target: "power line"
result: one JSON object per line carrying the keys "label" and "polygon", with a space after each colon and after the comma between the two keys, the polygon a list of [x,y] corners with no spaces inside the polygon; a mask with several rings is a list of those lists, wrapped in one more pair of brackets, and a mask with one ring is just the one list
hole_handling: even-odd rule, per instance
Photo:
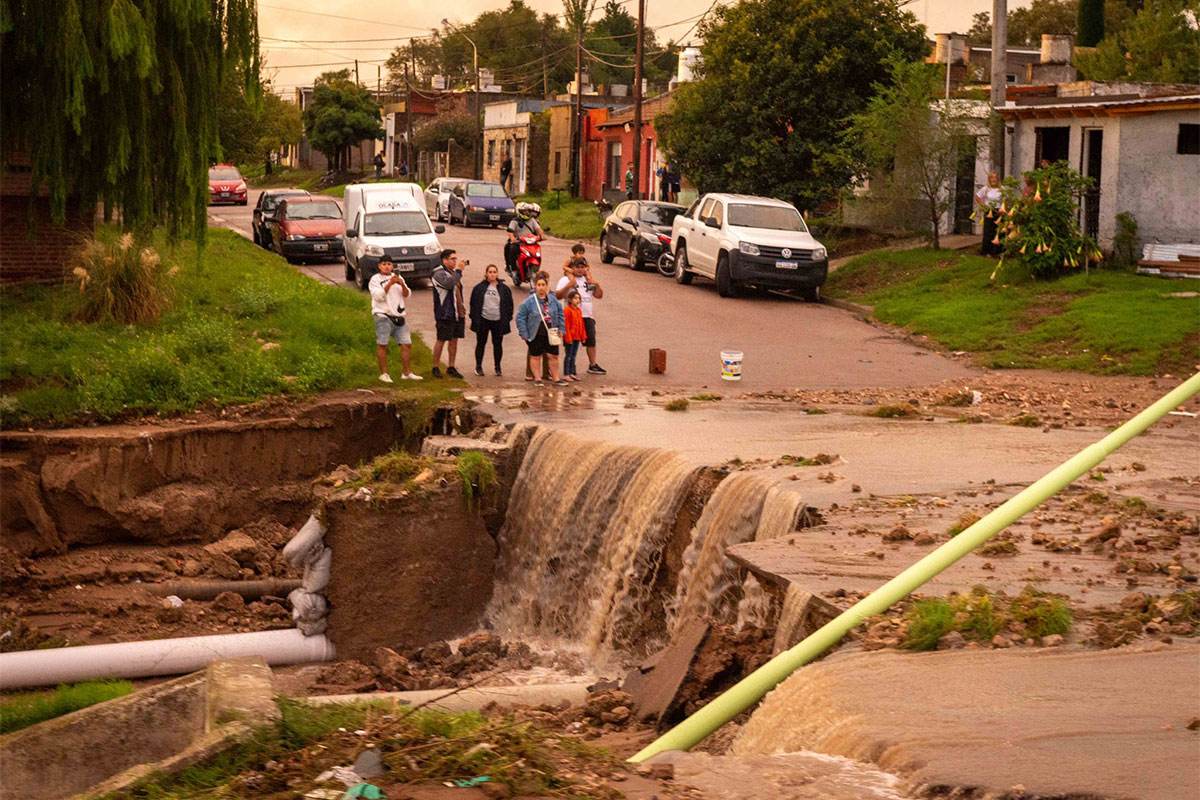
{"label": "power line", "polygon": [[295,13],[306,14],[350,21],[360,22],[377,25],[400,28],[411,30],[425,30],[427,29],[418,27],[367,19],[325,13],[259,3],[258,8],[267,8]]}

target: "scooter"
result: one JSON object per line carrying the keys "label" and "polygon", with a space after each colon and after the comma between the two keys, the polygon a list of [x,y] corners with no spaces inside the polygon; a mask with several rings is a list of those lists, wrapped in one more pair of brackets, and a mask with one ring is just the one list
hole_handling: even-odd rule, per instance
{"label": "scooter", "polygon": [[533,277],[540,269],[542,261],[540,242],[537,236],[532,234],[528,234],[519,238],[519,251],[516,261],[516,271],[509,270],[509,275],[516,287],[527,280],[532,288],[533,282]]}

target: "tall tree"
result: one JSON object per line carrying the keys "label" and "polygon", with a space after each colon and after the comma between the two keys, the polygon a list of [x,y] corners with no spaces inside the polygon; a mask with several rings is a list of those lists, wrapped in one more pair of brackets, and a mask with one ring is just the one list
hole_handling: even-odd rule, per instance
{"label": "tall tree", "polygon": [[[636,20],[618,0],[609,0],[604,7],[604,15],[591,24],[585,37],[590,75],[593,83],[602,85],[617,84],[631,85],[634,79],[634,60],[636,56]],[[650,84],[666,84],[675,72],[678,57],[673,44],[661,45],[652,30],[646,29],[644,44],[645,53],[643,78]]]}
{"label": "tall tree", "polygon": [[349,149],[365,139],[382,138],[379,109],[372,92],[350,80],[349,69],[320,74],[314,84],[313,99],[302,115],[306,132],[314,148],[325,155],[331,169],[347,169],[349,165]]}
{"label": "tall tree", "polygon": [[1076,45],[1083,47],[1095,47],[1104,37],[1104,0],[1079,0],[1076,27]]}
{"label": "tall tree", "polygon": [[667,151],[702,191],[727,190],[780,197],[807,209],[834,198],[855,174],[854,159],[841,134],[851,116],[863,110],[878,84],[888,82],[887,59],[917,60],[928,52],[922,26],[894,0],[745,0],[739,4],[719,7],[711,20],[702,26],[702,63],[696,80],[680,85],[670,114],[655,119]]}
{"label": "tall tree", "polygon": [[[1015,47],[1040,47],[1041,34],[1077,34],[1077,26],[1080,9],[1079,0],[1034,0],[1029,7],[1011,7],[1008,16],[1008,45]],[[1143,0],[1110,0],[1103,4],[1102,19],[1103,30],[1118,32],[1143,5]],[[973,15],[973,23],[967,34],[969,43],[991,46],[991,22],[989,12],[981,12]]]}
{"label": "tall tree", "polygon": [[69,193],[86,206],[100,200],[119,212],[123,225],[143,231],[164,222],[173,237],[186,230],[201,241],[206,230],[207,168],[219,150],[217,123],[219,88],[228,70],[240,68],[247,92],[256,92],[259,78],[259,43],[255,0],[192,0],[186,3],[125,0],[5,0],[0,7],[0,68],[5,84],[0,105],[0,138],[4,143],[4,158],[23,151],[31,160],[34,186],[48,189],[53,215],[62,221]]}
{"label": "tall tree", "polygon": [[1169,83],[1200,83],[1200,48],[1197,44],[1196,18],[1200,13],[1200,0],[1146,0],[1144,6],[1123,29],[1103,39],[1093,53],[1080,53],[1076,58],[1076,65],[1084,78],[1091,80],[1124,80]]}
{"label": "tall tree", "polygon": [[889,64],[889,84],[877,84],[876,92],[863,112],[852,117],[846,140],[860,157],[865,176],[870,175],[871,202],[880,206],[891,221],[904,221],[915,216],[923,221],[921,228],[936,250],[940,245],[939,227],[942,217],[954,206],[954,193],[950,189],[957,170],[960,144],[967,132],[967,121],[957,100],[935,100],[943,72],[937,65],[893,59]]}

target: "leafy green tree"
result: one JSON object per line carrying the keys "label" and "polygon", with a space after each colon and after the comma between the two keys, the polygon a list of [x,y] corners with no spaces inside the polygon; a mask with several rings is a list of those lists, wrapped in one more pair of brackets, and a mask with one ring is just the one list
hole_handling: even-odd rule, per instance
{"label": "leafy green tree", "polygon": [[349,70],[322,73],[315,82],[312,101],[303,114],[305,130],[314,148],[325,155],[331,169],[347,169],[349,165],[349,150],[364,139],[383,138],[379,109],[372,92],[350,80]]}
{"label": "leafy green tree", "polygon": [[452,139],[461,147],[469,147],[474,140],[476,128],[476,119],[472,113],[442,113],[413,130],[413,146],[418,151],[444,151]]}
{"label": "leafy green tree", "polygon": [[[604,15],[589,26],[584,45],[588,51],[585,55],[592,82],[599,85],[623,84],[630,85],[634,82],[636,50],[636,19],[616,0],[609,0],[604,7]],[[643,76],[649,85],[665,85],[675,72],[678,57],[673,44],[663,45],[659,43],[653,31],[646,28],[644,43],[644,63]]]}
{"label": "leafy green tree", "polygon": [[217,112],[217,124],[220,147],[220,160],[225,163],[246,164],[259,159],[258,142],[259,137],[258,126],[262,110],[263,95],[260,86],[247,87],[243,77],[238,70],[228,70],[222,81]]}
{"label": "leafy green tree", "polygon": [[856,173],[856,160],[842,134],[851,116],[864,110],[877,85],[888,82],[888,59],[917,60],[928,52],[922,26],[894,0],[748,0],[721,8],[700,28],[704,41],[698,79],[679,86],[671,112],[655,120],[667,151],[702,191],[723,190],[775,196],[809,209],[835,197]]}
{"label": "leafy green tree", "polygon": [[1200,3],[1196,0],[1146,0],[1145,5],[1122,30],[1102,40],[1094,52],[1077,54],[1076,65],[1086,80],[1124,80],[1169,83],[1200,83],[1200,49],[1197,45],[1197,30],[1193,27],[1200,10]]}
{"label": "leafy green tree", "polygon": [[154,224],[164,223],[173,238],[186,230],[202,241],[207,225],[207,167],[219,152],[217,121],[221,83],[229,71],[239,69],[248,94],[258,87],[259,49],[255,0],[192,0],[188,2],[152,2],[129,0],[4,0],[0,5],[0,72],[5,77],[0,112],[0,132],[5,154],[26,153],[31,161],[34,187],[48,189],[54,218],[64,220],[68,194],[86,207],[102,200],[107,210],[117,210],[124,226],[144,232]]}
{"label": "leafy green tree", "polygon": [[[1077,34],[1077,26],[1080,9],[1079,0],[1033,0],[1029,7],[1011,7],[1008,16],[1008,42],[1011,47],[1040,47],[1041,34]],[[1143,5],[1143,0],[1111,0],[1103,4],[1102,30],[1118,32]],[[992,29],[989,12],[981,12],[973,15],[973,23],[967,34],[969,43],[988,46],[991,42]]]}
{"label": "leafy green tree", "polygon": [[1076,27],[1076,45],[1083,47],[1095,47],[1104,37],[1104,0],[1079,0]]}
{"label": "leafy green tree", "polygon": [[960,144],[968,131],[960,101],[934,100],[943,72],[937,65],[893,59],[889,64],[888,84],[876,84],[876,92],[863,112],[852,117],[847,132],[847,143],[860,153],[865,176],[871,175],[871,200],[892,220],[906,220],[915,204],[924,223],[923,231],[935,249],[940,247],[939,225],[942,216],[954,206],[954,193],[948,190],[956,175]]}
{"label": "leafy green tree", "polygon": [[262,111],[259,122],[258,159],[264,159],[273,152],[278,152],[288,145],[298,143],[304,130],[298,105],[283,99],[268,86],[264,88]]}

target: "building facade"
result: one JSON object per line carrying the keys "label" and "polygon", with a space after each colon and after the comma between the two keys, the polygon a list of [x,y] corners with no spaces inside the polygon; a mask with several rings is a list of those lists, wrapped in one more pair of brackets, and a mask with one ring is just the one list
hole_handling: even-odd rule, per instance
{"label": "building facade", "polygon": [[555,101],[518,99],[484,105],[483,146],[483,180],[501,182],[501,168],[506,158],[510,158],[512,163],[511,175],[507,188],[512,196],[543,193],[547,188],[547,181],[550,145],[550,111],[553,107],[566,104]]}

